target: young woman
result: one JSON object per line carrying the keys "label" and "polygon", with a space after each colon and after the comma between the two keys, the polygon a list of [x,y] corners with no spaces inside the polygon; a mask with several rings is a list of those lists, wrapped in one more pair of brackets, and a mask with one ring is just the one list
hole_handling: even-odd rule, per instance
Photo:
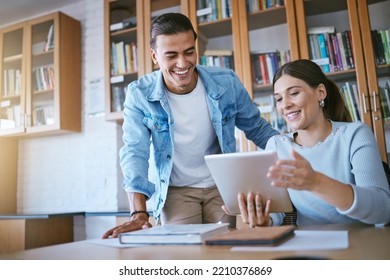
{"label": "young woman", "polygon": [[[268,141],[266,149],[276,149],[280,160],[269,169],[268,175],[275,187],[288,188],[291,199],[297,211],[297,225],[336,223],[352,223],[381,224],[390,222],[390,192],[388,182],[383,167],[378,147],[372,131],[362,122],[352,122],[337,86],[325,76],[320,67],[310,60],[298,60],[286,64],[279,69],[273,79],[274,95],[278,112],[286,120],[291,132],[273,137]],[[253,227],[258,226],[280,225],[285,214],[269,214],[269,206],[272,201],[267,201],[266,205],[261,205],[260,194],[249,193],[245,196],[239,193],[238,198],[243,221]]]}

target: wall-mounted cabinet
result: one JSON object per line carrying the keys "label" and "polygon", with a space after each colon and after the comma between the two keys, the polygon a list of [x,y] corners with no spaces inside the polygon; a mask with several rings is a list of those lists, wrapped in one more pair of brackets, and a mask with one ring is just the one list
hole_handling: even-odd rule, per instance
{"label": "wall-mounted cabinet", "polygon": [[81,130],[81,29],[78,21],[60,12],[51,14],[10,26],[0,30],[0,126],[0,136],[18,136],[56,133]]}

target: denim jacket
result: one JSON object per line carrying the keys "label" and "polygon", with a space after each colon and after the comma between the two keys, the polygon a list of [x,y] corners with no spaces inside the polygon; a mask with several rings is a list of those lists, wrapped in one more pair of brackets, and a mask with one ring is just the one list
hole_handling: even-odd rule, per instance
{"label": "denim jacket", "polygon": [[[161,71],[154,71],[129,84],[124,105],[123,139],[124,145],[119,152],[120,165],[124,176],[123,187],[128,192],[135,192],[144,194],[148,199],[152,199],[154,217],[158,219],[165,202],[173,163],[174,152],[173,137],[175,121],[172,116],[167,99],[163,78]],[[260,117],[259,110],[253,103],[238,77],[234,71],[221,68],[197,65],[196,69],[205,86],[208,105],[212,123],[216,133],[222,152],[229,153],[236,152],[235,126],[245,132],[247,138],[251,140],[261,148],[265,148],[267,142],[270,137],[278,133],[267,121]],[[153,144],[153,154],[155,165],[155,178],[149,178],[149,155]]]}

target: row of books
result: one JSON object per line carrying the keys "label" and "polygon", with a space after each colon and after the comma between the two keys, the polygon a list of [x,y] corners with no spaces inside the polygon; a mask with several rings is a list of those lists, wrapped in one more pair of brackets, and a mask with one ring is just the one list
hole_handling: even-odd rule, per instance
{"label": "row of books", "polygon": [[375,57],[377,65],[388,64],[390,64],[390,29],[385,29],[387,30],[372,30],[372,37],[374,49]]}
{"label": "row of books", "polygon": [[[362,119],[360,110],[358,92],[357,85],[347,82],[341,86],[340,85],[340,90],[345,103],[351,115],[353,121],[361,121]],[[390,80],[387,80],[384,84],[384,86],[379,86],[379,95],[382,111],[382,115],[384,120],[389,121],[390,119]]]}
{"label": "row of books", "polygon": [[136,43],[132,42],[128,43],[122,41],[117,42],[112,42],[111,47],[111,75],[118,75],[130,73],[138,71],[137,48]]}
{"label": "row of books", "polygon": [[[14,105],[3,108],[1,108],[0,125],[0,129],[8,129],[17,127],[21,125],[21,107],[19,103],[18,105]],[[47,104],[43,105],[35,106],[32,114],[33,116],[33,126],[42,125],[49,125],[54,123],[54,106],[51,104]]]}
{"label": "row of books", "polygon": [[1,120],[0,129],[5,129],[14,128],[21,125],[21,108],[20,104],[16,104],[18,105],[12,105],[7,107],[1,108],[1,114],[0,118]]}
{"label": "row of books", "polygon": [[33,68],[33,79],[35,76],[34,85],[34,91],[38,91],[53,90],[55,86],[55,78],[54,69],[53,65],[46,65],[48,66],[37,67]]}
{"label": "row of books", "polygon": [[5,69],[4,72],[4,78],[3,82],[4,90],[2,94],[3,98],[16,96],[20,96],[22,87],[21,76],[21,70],[19,69]]}
{"label": "row of books", "polygon": [[325,73],[347,70],[355,68],[355,60],[353,50],[353,45],[350,30],[340,32],[336,32],[333,26],[328,27],[310,28],[308,30],[309,49],[310,59],[317,63]]}
{"label": "row of books", "polygon": [[44,44],[43,51],[46,52],[50,50],[54,49],[54,24],[51,24],[49,28],[49,29],[46,40]]}
{"label": "row of books", "polygon": [[380,96],[382,111],[383,119],[387,121],[389,121],[390,119],[390,80],[387,80],[384,86],[379,86]]}
{"label": "row of books", "polygon": [[111,96],[111,111],[114,112],[119,112],[123,111],[124,107],[125,96],[126,90],[126,86],[120,85],[112,85]]}
{"label": "row of books", "polygon": [[255,97],[254,102],[258,108],[262,117],[269,123],[270,123],[273,128],[281,132],[282,133],[287,132],[288,128],[286,123],[282,116],[277,112],[276,107],[274,96],[270,94],[266,95],[264,95]]}
{"label": "row of books", "polygon": [[228,18],[230,18],[232,14],[231,4],[231,0],[197,0],[197,17],[198,23],[207,22],[223,19]]}
{"label": "row of books", "polygon": [[264,10],[270,9],[272,8],[284,6],[284,0],[246,0],[247,10],[249,13],[253,13]]}
{"label": "row of books", "polygon": [[46,36],[46,40],[37,42],[34,42],[32,45],[32,51],[33,55],[39,55],[43,53],[44,52],[52,51],[54,48],[54,24],[51,24],[49,28],[48,32]]}
{"label": "row of books", "polygon": [[273,77],[279,67],[288,62],[291,61],[290,52],[281,50],[282,51],[275,51],[264,53],[252,53],[251,55],[252,71],[252,75],[254,83],[258,85],[268,85],[272,83]]}
{"label": "row of books", "polygon": [[203,55],[199,58],[199,65],[216,66],[226,68],[234,70],[234,61],[233,52],[229,50],[206,50]]}
{"label": "row of books", "polygon": [[54,106],[52,105],[43,105],[39,106],[36,106],[33,111],[33,124],[34,126],[45,125],[49,125],[54,123]]}
{"label": "row of books", "polygon": [[352,118],[352,121],[358,121],[362,120],[359,109],[360,108],[359,103],[358,93],[357,86],[356,84],[352,84],[349,82],[347,82],[340,86],[340,91],[342,96],[344,100],[344,102]]}
{"label": "row of books", "polygon": [[[197,0],[197,17],[198,23],[207,22],[229,18],[232,16],[231,0]],[[284,6],[284,0],[246,0],[247,11],[251,13],[269,9],[276,7]]]}
{"label": "row of books", "polygon": [[110,31],[118,31],[123,29],[132,28],[136,27],[136,18],[132,17],[134,18],[126,18],[124,19],[120,22],[114,23],[110,25]]}

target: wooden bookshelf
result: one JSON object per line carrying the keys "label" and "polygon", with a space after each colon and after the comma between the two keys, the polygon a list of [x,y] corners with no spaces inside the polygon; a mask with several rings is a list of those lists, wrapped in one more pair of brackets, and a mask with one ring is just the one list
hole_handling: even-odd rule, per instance
{"label": "wooden bookshelf", "polygon": [[[143,21],[144,16],[143,9],[143,1],[137,0],[127,1],[129,0],[105,0],[104,5],[104,26],[105,48],[105,73],[106,77],[105,81],[106,97],[106,120],[121,120],[126,87],[130,82],[136,79],[143,73],[144,59],[144,44],[142,35]],[[127,26],[126,21],[130,22]],[[130,47],[131,52],[127,51]]]}

